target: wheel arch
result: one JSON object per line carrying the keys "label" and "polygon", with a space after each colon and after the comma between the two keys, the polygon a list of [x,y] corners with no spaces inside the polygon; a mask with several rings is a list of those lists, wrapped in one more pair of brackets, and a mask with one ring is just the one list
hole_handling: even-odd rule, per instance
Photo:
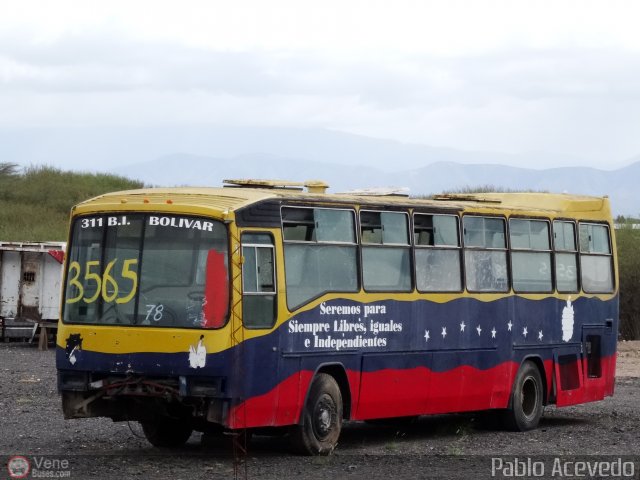
{"label": "wheel arch", "polygon": [[[540,356],[535,354],[529,354],[524,357],[521,362],[518,368],[518,372],[522,368],[523,364],[528,361],[534,364],[537,368],[540,374],[542,382],[543,390],[543,405],[548,405],[549,399],[549,392],[548,381],[546,371],[544,366],[544,362]],[[513,390],[514,386],[513,383],[511,387],[512,393],[509,402],[509,407],[512,407],[513,395]]]}
{"label": "wheel arch", "polygon": [[[350,386],[345,367],[338,362],[321,363],[316,369],[305,394],[303,405],[306,405],[313,380],[319,373],[324,373],[332,376],[338,385],[342,397],[343,419],[349,420],[351,417],[351,401],[352,399]],[[298,421],[301,421],[302,412]]]}

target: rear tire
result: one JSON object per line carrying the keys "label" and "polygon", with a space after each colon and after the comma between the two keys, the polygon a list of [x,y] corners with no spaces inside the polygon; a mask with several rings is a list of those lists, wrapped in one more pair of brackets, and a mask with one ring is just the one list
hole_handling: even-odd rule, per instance
{"label": "rear tire", "polygon": [[521,366],[515,378],[511,397],[510,406],[505,413],[505,425],[508,429],[516,431],[526,431],[534,429],[538,426],[543,410],[543,402],[544,388],[540,372],[537,366],[531,361],[525,361]]}
{"label": "rear tire", "polygon": [[293,426],[290,433],[291,445],[295,452],[307,455],[329,455],[336,448],[342,425],[343,409],[342,396],[338,384],[332,376],[325,373],[319,373],[313,380],[309,392],[306,404],[303,410],[300,424]]}
{"label": "rear tire", "polygon": [[146,438],[153,446],[163,448],[172,448],[179,447],[185,444],[192,434],[193,430],[190,424],[187,420],[178,420],[166,417],[159,417],[153,421],[149,421],[141,422],[143,432]]}

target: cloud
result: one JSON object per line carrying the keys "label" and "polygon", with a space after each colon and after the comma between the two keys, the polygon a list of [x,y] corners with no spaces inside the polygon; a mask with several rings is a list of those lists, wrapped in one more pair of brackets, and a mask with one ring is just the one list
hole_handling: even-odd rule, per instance
{"label": "cloud", "polygon": [[138,90],[143,89],[189,91],[194,89],[240,96],[268,95],[275,94],[337,96],[357,96],[362,102],[394,108],[413,105],[476,104],[501,96],[511,96],[529,100],[553,97],[636,96],[640,93],[640,84],[634,81],[640,72],[640,56],[634,52],[606,49],[525,49],[447,57],[428,55],[382,53],[374,57],[333,57],[314,51],[289,50],[269,51],[225,51],[160,42],[148,42],[122,37],[113,37],[105,32],[89,35],[67,35],[43,44],[18,36],[0,38],[0,77],[4,89],[45,92],[70,92]]}
{"label": "cloud", "polygon": [[448,55],[411,51],[347,51],[339,55],[311,49],[292,48],[231,50],[158,39],[142,39],[125,32],[116,36],[111,29],[104,26],[93,31],[66,32],[44,42],[21,33],[5,33],[0,39],[0,125],[182,125],[195,124],[321,127],[412,142],[468,149],[516,152],[542,150],[600,158],[623,158],[640,152],[640,82],[640,57],[635,51],[607,48],[512,48]]}
{"label": "cloud", "polygon": [[229,92],[240,95],[267,94],[275,88],[265,71],[264,58],[257,54],[249,52],[221,52],[161,43],[149,43],[113,38],[106,36],[67,36],[45,45],[4,39],[4,48],[0,54],[0,77],[5,88],[17,91],[58,92],[98,92],[148,89],[153,90],[183,90],[200,89],[216,92]]}

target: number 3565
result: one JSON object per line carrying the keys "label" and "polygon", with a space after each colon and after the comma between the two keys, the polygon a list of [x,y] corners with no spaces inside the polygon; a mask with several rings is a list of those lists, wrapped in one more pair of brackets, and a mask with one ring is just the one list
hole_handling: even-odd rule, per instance
{"label": "number 3565", "polygon": [[[94,302],[101,296],[105,302],[115,302],[121,304],[131,301],[134,297],[136,292],[138,281],[138,276],[136,271],[131,268],[137,264],[138,259],[127,259],[123,261],[120,277],[124,279],[129,279],[132,283],[130,291],[125,295],[119,297],[120,287],[117,280],[112,275],[112,271],[118,260],[113,258],[106,266],[101,275],[100,261],[87,261],[83,269],[79,262],[74,261],[70,263],[68,273],[68,285],[77,288],[77,296],[66,299],[66,303],[75,303],[82,300],[86,303],[90,303]],[[95,289],[89,287],[90,282],[95,283]],[[88,292],[94,292],[89,296],[84,295]],[[85,282],[81,282],[81,277]]]}

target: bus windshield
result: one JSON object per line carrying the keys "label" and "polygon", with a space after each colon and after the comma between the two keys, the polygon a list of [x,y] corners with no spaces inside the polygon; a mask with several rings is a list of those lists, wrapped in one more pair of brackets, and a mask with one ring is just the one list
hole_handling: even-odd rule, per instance
{"label": "bus windshield", "polygon": [[[129,325],[163,327],[204,328],[221,327],[226,321],[228,298],[227,232],[222,222],[200,217],[158,214],[99,215],[78,217],[73,224],[66,277],[63,320],[67,323]],[[208,302],[213,296],[217,302]]]}

